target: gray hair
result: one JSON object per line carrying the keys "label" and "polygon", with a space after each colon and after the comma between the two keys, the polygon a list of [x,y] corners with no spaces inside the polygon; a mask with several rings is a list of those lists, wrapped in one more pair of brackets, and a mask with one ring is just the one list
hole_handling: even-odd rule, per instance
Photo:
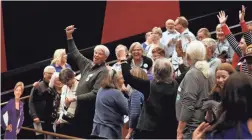
{"label": "gray hair", "polygon": [[142,46],[139,42],[135,42],[133,43],[132,43],[129,49],[130,54],[132,54],[133,49],[137,46],[141,48],[143,53],[144,53],[144,50]]}
{"label": "gray hair", "polygon": [[127,55],[128,53],[128,49],[125,45],[119,44],[115,49],[115,53],[118,58],[118,52],[119,54],[118,50],[121,48],[124,48],[126,52]]}
{"label": "gray hair", "polygon": [[53,70],[55,73],[56,69],[52,66],[50,65],[51,66],[47,66],[44,68],[44,72],[48,72],[49,70]]}
{"label": "gray hair", "polygon": [[165,58],[159,58],[161,59],[157,59],[155,62],[153,71],[154,79],[157,82],[163,82],[170,83],[172,80],[173,69],[169,59]]}
{"label": "gray hair", "polygon": [[56,78],[59,78],[59,72],[54,72],[51,78],[49,83],[49,87],[52,88],[54,87],[54,85]]}
{"label": "gray hair", "polygon": [[213,54],[215,50],[216,50],[217,44],[217,43],[214,39],[210,38],[206,38],[202,40],[202,42],[206,47],[210,47],[212,51]]}
{"label": "gray hair", "polygon": [[106,46],[102,45],[97,45],[94,49],[95,51],[99,49],[103,51],[106,57],[108,57],[110,55],[110,51],[109,50]]}
{"label": "gray hair", "polygon": [[186,49],[186,55],[189,56],[193,63],[194,65],[195,63],[195,68],[196,68],[201,71],[206,78],[210,77],[209,76],[209,65],[205,60],[206,52],[206,48],[202,42],[198,41],[195,40],[195,41],[190,42]]}

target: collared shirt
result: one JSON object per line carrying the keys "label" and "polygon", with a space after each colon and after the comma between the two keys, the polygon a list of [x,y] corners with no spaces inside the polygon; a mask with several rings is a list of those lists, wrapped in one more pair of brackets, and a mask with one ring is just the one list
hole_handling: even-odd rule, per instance
{"label": "collared shirt", "polygon": [[165,45],[165,49],[164,47],[166,54],[166,56],[164,57],[170,58],[172,55],[175,49],[176,45],[177,44],[170,44],[172,45],[168,46],[169,41],[173,39],[177,40],[179,36],[179,33],[176,31],[172,32],[166,31],[162,33],[162,37],[160,41],[161,43]]}
{"label": "collared shirt", "polygon": [[[194,34],[191,32],[190,32],[188,28],[186,29],[180,34],[179,39],[180,39],[182,43],[182,48],[184,53],[185,52],[188,44],[191,43],[189,42],[194,40],[196,39]],[[189,41],[189,37],[190,39],[190,41]]]}
{"label": "collared shirt", "polygon": [[222,42],[218,41],[217,44],[216,51],[215,49],[214,56],[216,57],[224,51],[226,51],[229,57],[228,57],[231,61],[234,54],[234,51],[230,45],[227,39],[226,39]]}
{"label": "collared shirt", "polygon": [[145,41],[144,43],[141,44],[144,50],[145,55],[147,55],[148,54],[150,50],[151,44],[147,45]]}

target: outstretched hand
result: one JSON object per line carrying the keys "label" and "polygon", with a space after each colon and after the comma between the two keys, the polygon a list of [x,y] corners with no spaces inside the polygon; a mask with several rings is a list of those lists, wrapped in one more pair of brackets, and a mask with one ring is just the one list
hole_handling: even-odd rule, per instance
{"label": "outstretched hand", "polygon": [[217,16],[219,20],[220,24],[225,24],[227,20],[228,16],[228,14],[226,17],[225,12],[226,11],[221,11],[220,11],[218,16],[217,14]]}
{"label": "outstretched hand", "polygon": [[246,6],[242,5],[242,10],[239,11],[239,18],[240,22],[243,22],[244,21],[245,13],[245,7]]}

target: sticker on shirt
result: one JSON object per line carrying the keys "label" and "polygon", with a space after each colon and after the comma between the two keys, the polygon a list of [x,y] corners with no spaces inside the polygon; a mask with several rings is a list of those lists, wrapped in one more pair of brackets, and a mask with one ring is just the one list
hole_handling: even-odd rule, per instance
{"label": "sticker on shirt", "polygon": [[179,101],[180,99],[180,95],[178,94],[177,93],[176,101]]}
{"label": "sticker on shirt", "polygon": [[179,86],[178,88],[178,92],[181,92],[181,87]]}
{"label": "sticker on shirt", "polygon": [[146,62],[143,66],[144,68],[148,68],[148,64]]}
{"label": "sticker on shirt", "polygon": [[86,77],[86,81],[90,81],[89,80],[93,75],[94,74],[89,74],[87,78]]}

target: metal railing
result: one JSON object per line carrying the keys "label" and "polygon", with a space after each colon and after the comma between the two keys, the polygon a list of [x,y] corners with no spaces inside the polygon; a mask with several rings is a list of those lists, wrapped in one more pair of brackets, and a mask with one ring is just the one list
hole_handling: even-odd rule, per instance
{"label": "metal railing", "polygon": [[[29,98],[31,96],[29,95],[27,96],[23,96],[25,97],[20,98],[20,100],[24,100]],[[9,102],[7,101],[0,104],[2,105],[0,106],[5,105]]]}
{"label": "metal railing", "polygon": [[82,139],[84,138],[73,137],[75,136],[70,136],[62,134],[55,133],[47,131],[33,129],[28,127],[21,127],[21,129],[29,131],[32,131],[37,133],[41,133],[46,135],[50,135],[51,136],[60,138],[65,139]]}

